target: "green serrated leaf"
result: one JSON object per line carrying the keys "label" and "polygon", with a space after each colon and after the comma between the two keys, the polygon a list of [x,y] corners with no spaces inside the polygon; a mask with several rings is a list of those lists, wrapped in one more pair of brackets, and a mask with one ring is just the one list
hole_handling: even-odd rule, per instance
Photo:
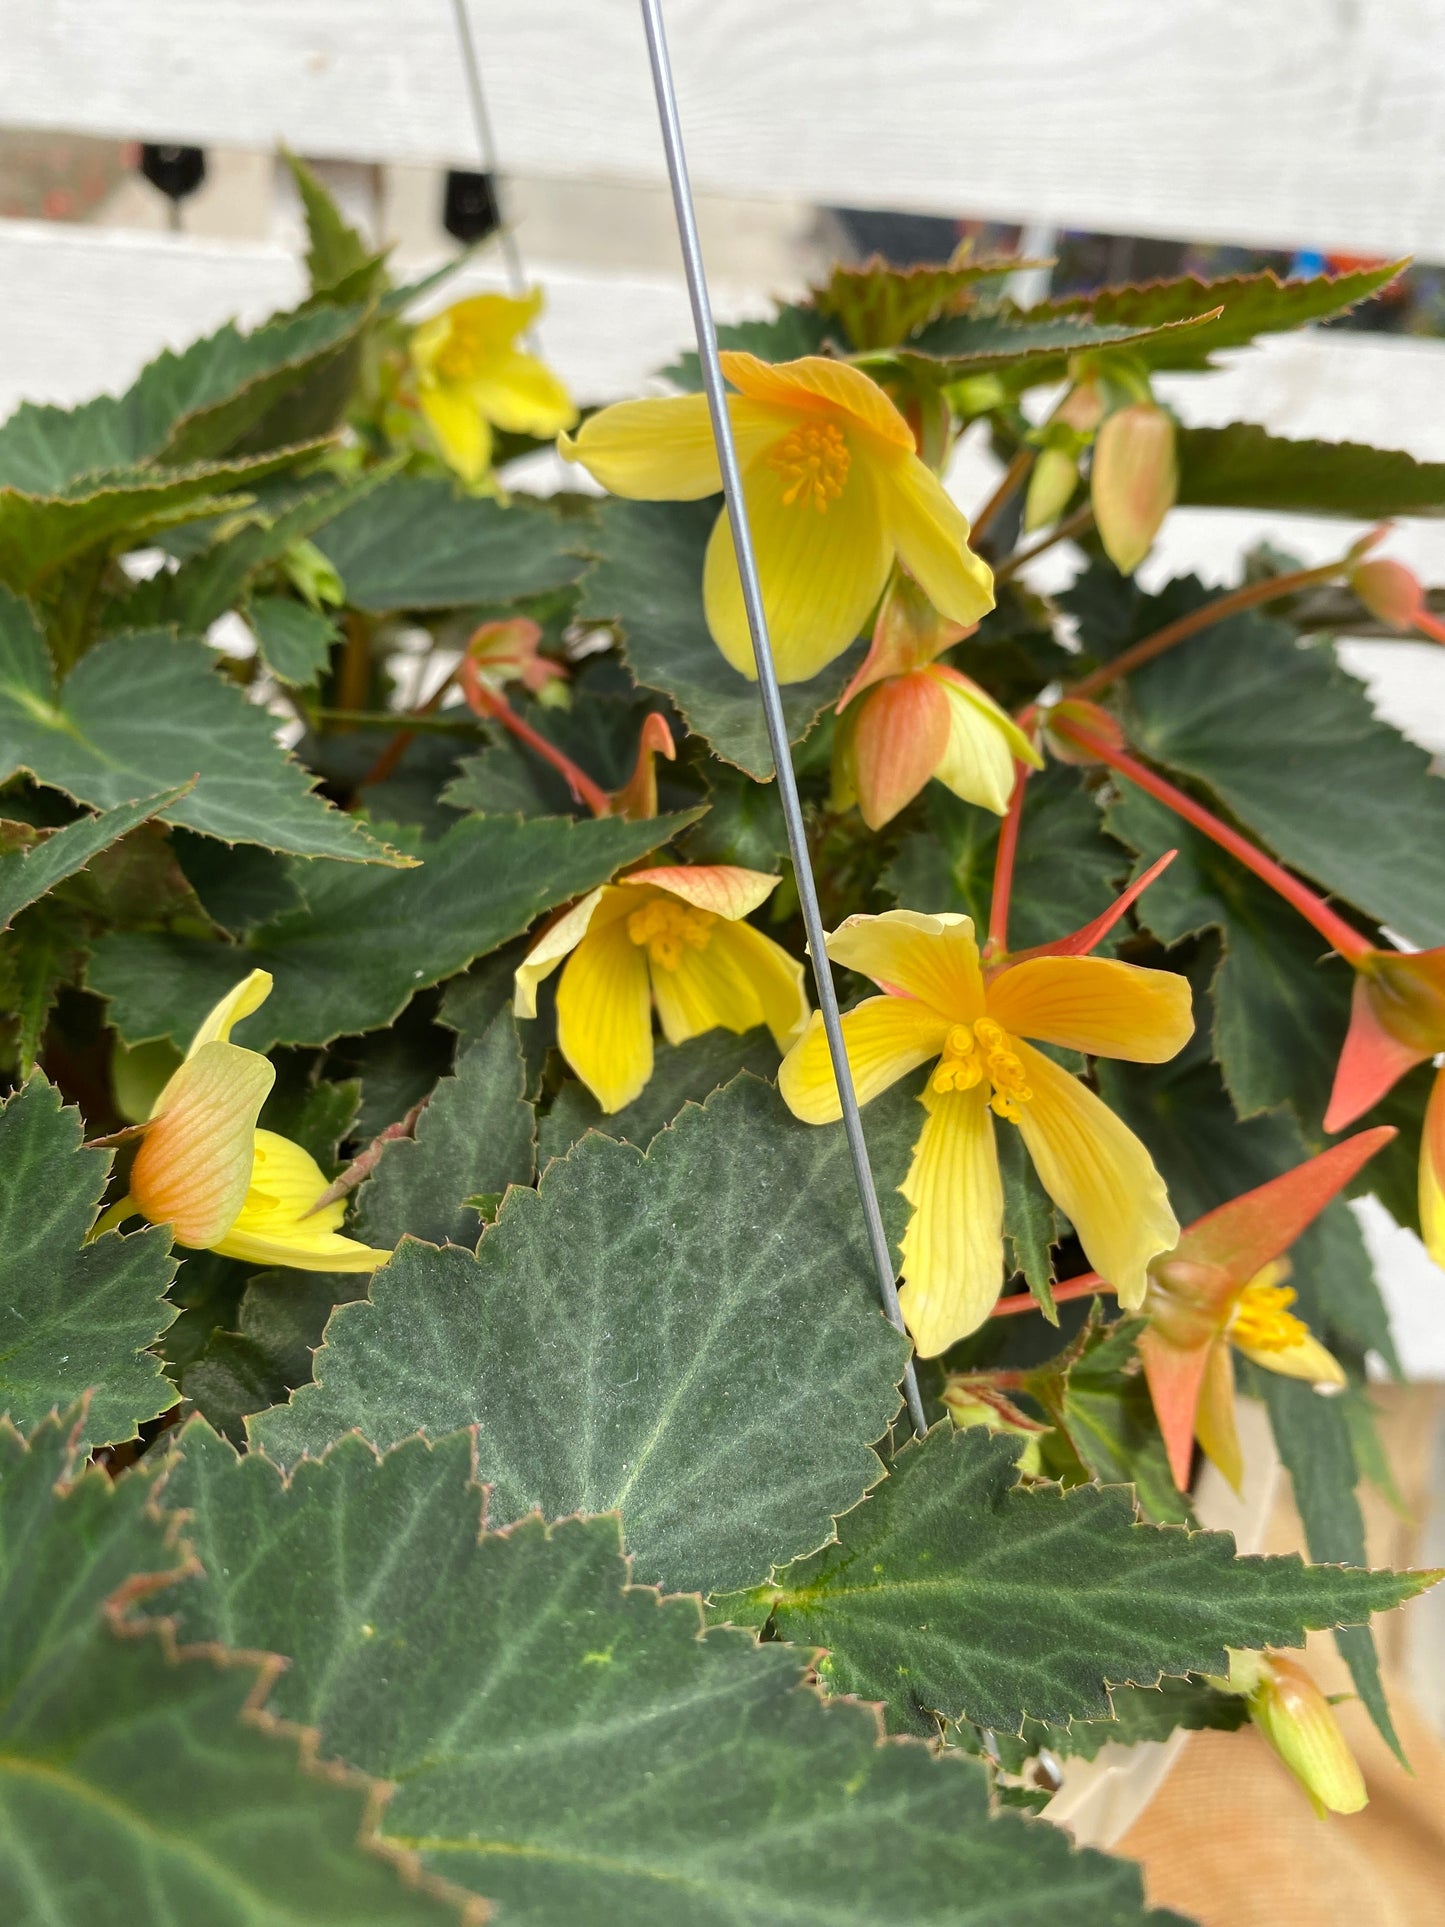
{"label": "green serrated leaf", "polygon": [[[609,499],[600,505],[593,525],[573,543],[598,559],[583,580],[578,621],[618,624],[623,656],[636,682],[669,698],[691,730],[707,739],[717,755],[762,782],[774,774],[757,685],[726,662],[707,629],[702,600],[703,559],[708,537],[719,510],[717,503],[646,503]],[[783,709],[791,741],[800,741],[838,694],[857,663],[852,650],[806,684],[790,685],[783,690]]]}
{"label": "green serrated leaf", "polygon": [[880,1472],[871,1448],[894,1414],[905,1346],[878,1311],[842,1132],[797,1125],[771,1088],[744,1074],[700,1108],[687,1108],[646,1154],[593,1133],[547,1169],[536,1192],[512,1190],[476,1255],[406,1243],[373,1280],[371,1303],[338,1311],[316,1362],[316,1383],[252,1425],[253,1439],[288,1464],[355,1427],[383,1447],[420,1428],[433,1436],[473,1423],[492,1522],[619,1508],[640,1578],[703,1591],[740,1586],[828,1536],[832,1516],[857,1500]]}
{"label": "green serrated leaf", "polygon": [[94,858],[134,828],[175,803],[183,792],[174,788],[93,816],[81,819],[51,833],[29,848],[0,856],[0,930],[6,929],[18,913],[41,898],[58,884],[86,867]]}
{"label": "green serrated leaf", "polygon": [[1061,1835],[1013,1815],[990,1816],[984,1770],[959,1754],[941,1759],[915,1743],[884,1744],[869,1709],[820,1703],[795,1652],[724,1629],[702,1636],[697,1604],[628,1586],[614,1520],[523,1521],[506,1534],[478,1534],[480,1507],[466,1437],[404,1444],[380,1461],[350,1438],[282,1484],[262,1457],[239,1458],[196,1426],[188,1428],[165,1498],[186,1508],[208,1582],[178,1599],[182,1635],[281,1647],[293,1660],[272,1691],[276,1714],[319,1727],[322,1753],[400,1783],[385,1816],[389,1835],[420,1853],[423,1865],[486,1896],[516,1927],[547,1927],[564,1920],[629,1927],[663,1909],[670,1927],[764,1927],[816,1918],[843,1927],[906,1919],[920,1927],[1027,1927],[1067,1892],[1071,1927],[1163,1927],[1174,1918],[1144,1910],[1134,1866],[1072,1849]]}
{"label": "green serrated leaf", "polygon": [[174,1271],[166,1231],[152,1227],[124,1238],[113,1232],[86,1243],[112,1160],[107,1152],[83,1149],[80,1117],[43,1078],[34,1078],[0,1106],[0,1407],[18,1424],[31,1424],[90,1391],[83,1436],[94,1445],[125,1440],[176,1400],[157,1359],[146,1352],[176,1315],[163,1297]]}
{"label": "green serrated leaf", "polygon": [[565,819],[465,818],[424,850],[424,862],[408,870],[346,864],[296,864],[290,872],[302,906],[253,929],[239,945],[144,932],[111,932],[97,943],[86,980],[111,1005],[111,1021],[128,1043],[169,1036],[184,1048],[213,1004],[253,967],[268,969],[277,981],[267,1004],[237,1027],[235,1040],[257,1050],[277,1043],[317,1045],[391,1024],[416,991],[440,981],[524,930],[540,913],[583,893],[670,838],[694,819],[685,814],[633,824],[614,818],[575,822]]}
{"label": "green serrated leaf", "polygon": [[[1208,783],[1247,827],[1266,840],[1279,857],[1420,946],[1445,943],[1445,783],[1431,773],[1430,756],[1373,716],[1364,688],[1337,665],[1330,642],[1302,643],[1289,626],[1249,614],[1232,617],[1157,659],[1130,678],[1131,736],[1146,756]],[[1156,627],[1208,599],[1198,583],[1189,579],[1147,603],[1138,618]]]}
{"label": "green serrated leaf", "polygon": [[291,597],[266,595],[253,597],[246,607],[247,619],[255,635],[258,648],[268,668],[284,683],[303,688],[315,684],[326,668],[332,646],[340,640],[340,630],[332,618]]}
{"label": "green serrated leaf", "polygon": [[1127,347],[1133,354],[1159,336],[1188,338],[1205,330],[1211,319],[1208,302],[1187,318],[1159,322],[1101,321],[1087,315],[1064,312],[1047,305],[1023,311],[1006,304],[994,310],[943,318],[923,330],[897,357],[905,368],[943,380],[954,380],[980,373],[1022,373],[1033,383],[1056,379],[1066,371],[1070,357],[1088,351]]}
{"label": "green serrated leaf", "polygon": [[1060,1756],[1093,1760],[1105,1744],[1129,1746],[1165,1740],[1176,1730],[1238,1730],[1250,1721],[1247,1699],[1196,1680],[1165,1677],[1155,1688],[1125,1687],[1112,1691],[1113,1717],[1105,1721],[1078,1721],[1064,1728],[1026,1721],[1023,1738],[1031,1751],[1044,1746]]}
{"label": "green serrated leaf", "polygon": [[1235,423],[1219,428],[1180,428],[1177,439],[1180,506],[1270,510],[1365,519],[1401,516],[1437,516],[1445,512],[1445,463],[1420,461],[1403,451],[1356,444],[1277,437],[1256,424]]}
{"label": "green serrated leaf", "polygon": [[276,744],[270,719],[216,670],[216,659],[203,643],[157,632],[116,635],[87,652],[57,691],[43,640],[25,605],[0,592],[0,770],[5,778],[21,770],[91,806],[107,809],[179,784],[186,792],[165,811],[166,818],[203,834],[295,853],[382,864],[394,860],[355,823],[311,791],[309,775]]}
{"label": "green serrated leaf", "polygon": [[312,296],[330,294],[340,286],[345,286],[348,298],[354,298],[359,280],[368,292],[379,291],[386,283],[384,256],[376,255],[346,219],[315,173],[297,156],[283,148],[282,157],[297,187],[306,219],[308,238],[306,264]]}
{"label": "green serrated leaf", "polygon": [[574,1081],[566,1082],[538,1128],[538,1161],[542,1165],[563,1154],[590,1128],[645,1150],[659,1131],[674,1119],[686,1101],[701,1102],[743,1069],[763,1078],[776,1078],[779,1054],[769,1035],[761,1028],[740,1036],[718,1028],[676,1047],[660,1041],[655,1047],[653,1074],[639,1097],[619,1111],[605,1114],[585,1087]]}
{"label": "green serrated leaf", "polygon": [[73,410],[25,404],[0,428],[0,488],[36,497],[71,495],[83,479],[152,463],[174,465],[207,461],[227,452],[279,397],[319,362],[342,351],[361,323],[363,310],[328,308],[281,316],[247,335],[230,323],[178,354],[166,350],[146,367],[122,397],[101,396]]}
{"label": "green serrated leaf", "polygon": [[399,475],[332,519],[315,535],[316,544],[338,570],[346,587],[349,606],[366,611],[429,610],[476,604],[503,604],[550,591],[577,580],[585,564],[575,553],[580,528],[548,508],[515,502],[505,508],[491,498],[460,494],[447,480]]}
{"label": "green serrated leaf", "polygon": [[213,1653],[183,1661],[160,1633],[121,1635],[104,1614],[107,1601],[174,1580],[183,1555],[148,1508],[150,1482],[133,1475],[114,1488],[103,1472],[75,1468],[65,1425],[51,1419],[28,1446],[0,1422],[0,1611],[7,1629],[0,1660],[0,1830],[13,1848],[0,1857],[0,1914],[13,1927],[125,1927],[142,1920],[225,1922],[227,1927],[275,1927],[304,1920],[311,1927],[415,1927],[456,1918],[454,1890],[424,1892],[402,1880],[395,1853],[380,1849],[374,1835],[379,1793],[351,1774],[315,1772],[302,1764],[296,1735],[278,1735],[247,1706],[279,1667]]}
{"label": "green serrated leaf", "polygon": [[[1026,794],[1010,912],[1010,945],[1017,950],[1055,939],[1098,915],[1109,904],[1128,868],[1124,854],[1106,833],[1097,805],[1083,787],[1077,771],[1055,766],[1031,779]],[[902,906],[927,912],[960,911],[972,916],[979,931],[987,930],[1000,821],[993,814],[967,804],[935,783],[926,794],[926,830],[905,836],[883,874],[884,889]],[[1111,954],[1115,940],[1105,939],[1098,954]]]}
{"label": "green serrated leaf", "polygon": [[1296,1557],[1236,1557],[1231,1536],[1139,1523],[1128,1487],[1025,1488],[1014,1484],[1019,1440],[945,1424],[894,1457],[888,1479],[839,1525],[839,1541],[779,1575],[771,1622],[781,1638],[828,1649],[819,1671],[832,1690],[883,1701],[899,1729],[931,1734],[936,1715],[1018,1733],[1029,1716],[1051,1724],[1109,1716],[1108,1686],[1121,1682],[1151,1687],[1163,1675],[1225,1672],[1227,1647],[1299,1646],[1308,1628],[1361,1623],[1421,1591],[1432,1575],[1308,1567]]}
{"label": "green serrated leaf", "polygon": [[481,1229],[479,1215],[465,1203],[475,1193],[503,1193],[509,1185],[530,1185],[535,1172],[535,1116],[524,1095],[524,1064],[515,1019],[503,1010],[480,1039],[459,1055],[454,1075],[439,1081],[418,1121],[413,1138],[388,1144],[375,1171],[359,1189],[354,1235],[376,1246],[396,1245],[406,1234],[438,1245],[450,1243],[474,1249]]}
{"label": "green serrated leaf", "polygon": [[1059,1323],[1052,1292],[1053,1274],[1052,1247],[1059,1234],[1056,1210],[1038,1178],[1017,1131],[995,1132],[1004,1200],[1004,1228],[1010,1273],[1022,1271],[1029,1288],[1051,1324]]}
{"label": "green serrated leaf", "polygon": [[[1132,1485],[1142,1515],[1157,1524],[1193,1524],[1189,1502],[1176,1488],[1134,1347],[1143,1321],[1126,1317],[1105,1328],[1088,1327],[1060,1358],[1028,1374],[1028,1387],[1077,1458],[1082,1474],[1106,1485]],[[1078,1473],[1063,1472],[1064,1483],[1073,1483]]]}

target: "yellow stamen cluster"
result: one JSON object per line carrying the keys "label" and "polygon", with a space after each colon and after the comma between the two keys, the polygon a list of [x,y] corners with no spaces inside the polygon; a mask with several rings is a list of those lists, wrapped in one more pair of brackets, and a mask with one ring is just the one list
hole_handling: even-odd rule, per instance
{"label": "yellow stamen cluster", "polygon": [[786,482],[782,498],[785,505],[812,503],[820,513],[825,512],[830,502],[841,496],[849,474],[852,457],[841,429],[831,422],[806,423],[794,428],[770,450],[765,460]]}
{"label": "yellow stamen cluster", "polygon": [[475,377],[481,370],[489,356],[490,340],[475,318],[462,310],[451,315],[449,334],[435,358],[435,371],[442,379],[460,381]]}
{"label": "yellow stamen cluster", "polygon": [[628,915],[627,932],[633,943],[646,949],[652,962],[665,970],[676,971],[687,949],[705,950],[711,940],[714,917],[710,913],[674,900],[655,898]]}
{"label": "yellow stamen cluster", "polygon": [[992,1088],[989,1106],[999,1118],[1016,1123],[1020,1122],[1020,1107],[1034,1096],[1020,1060],[1003,1028],[991,1019],[981,1018],[973,1025],[955,1024],[947,1034],[943,1054],[931,1080],[933,1090],[941,1092],[969,1090],[987,1077]]}
{"label": "yellow stamen cluster", "polygon": [[1252,1351],[1274,1352],[1287,1350],[1310,1338],[1307,1326],[1287,1308],[1296,1301],[1297,1292],[1291,1286],[1251,1282],[1241,1292],[1230,1321],[1229,1335],[1235,1343]]}

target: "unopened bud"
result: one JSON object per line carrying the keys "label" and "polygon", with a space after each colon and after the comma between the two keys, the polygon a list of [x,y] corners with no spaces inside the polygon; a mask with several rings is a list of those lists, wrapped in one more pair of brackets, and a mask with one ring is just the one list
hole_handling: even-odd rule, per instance
{"label": "unopened bud", "polygon": [[1178,482],[1174,422],[1167,412],[1151,402],[1137,402],[1115,412],[1103,424],[1096,437],[1091,473],[1091,497],[1097,529],[1109,558],[1123,574],[1131,575],[1147,555],[1160,526],[1177,498]]}
{"label": "unopened bud", "polygon": [[1307,1794],[1316,1813],[1353,1813],[1366,1806],[1368,1797],[1363,1776],[1342,1731],[1332,1706],[1302,1666],[1287,1657],[1273,1653],[1261,1656],[1258,1678],[1247,1697],[1254,1723]]}
{"label": "unopened bud", "polygon": [[1033,1419],[996,1387],[987,1375],[954,1374],[947,1379],[942,1394],[942,1401],[949,1411],[956,1427],[981,1426],[990,1431],[1022,1437],[1026,1442],[1018,1460],[1019,1472],[1036,1478],[1042,1474],[1041,1441],[1053,1428]]}
{"label": "unopened bud", "polygon": [[1096,704],[1084,699],[1067,698],[1050,707],[1045,717],[1045,734],[1051,752],[1057,760],[1085,767],[1098,765],[1103,759],[1073,737],[1071,725],[1075,725],[1109,748],[1122,751],[1128,747],[1125,735],[1116,718]]}
{"label": "unopened bud", "polygon": [[1351,571],[1348,580],[1350,589],[1373,615],[1397,631],[1410,630],[1424,605],[1424,591],[1419,579],[1402,563],[1384,557],[1360,563]]}
{"label": "unopened bud", "polygon": [[1096,380],[1089,379],[1078,383],[1070,390],[1057,410],[1054,419],[1063,423],[1081,434],[1090,435],[1097,429],[1104,418],[1105,402],[1101,387]]}
{"label": "unopened bud", "polygon": [[1037,457],[1030,475],[1023,516],[1023,532],[1030,533],[1057,520],[1069,503],[1079,480],[1078,462],[1074,455],[1062,447],[1046,446]]}

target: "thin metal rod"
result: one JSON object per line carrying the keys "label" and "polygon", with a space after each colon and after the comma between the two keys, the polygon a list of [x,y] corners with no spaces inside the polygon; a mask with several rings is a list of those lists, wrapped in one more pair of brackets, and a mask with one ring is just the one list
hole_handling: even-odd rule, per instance
{"label": "thin metal rod", "polygon": [[[497,149],[483,90],[479,60],[468,8],[468,0],[452,0],[467,86],[471,114],[483,171],[500,184]],[[498,235],[512,295],[518,299],[526,295],[528,284],[519,244],[513,226],[504,217]]]}
{"label": "thin metal rod", "polygon": [[[881,1297],[888,1320],[901,1332],[905,1330],[890,1251],[848,1061],[783,709],[727,403],[661,10],[661,0],[640,0],[699,354],[756,665],[760,693],[821,1012],[841,1102],[842,1116]],[[902,1379],[914,1431],[921,1437],[928,1429],[911,1357]]]}

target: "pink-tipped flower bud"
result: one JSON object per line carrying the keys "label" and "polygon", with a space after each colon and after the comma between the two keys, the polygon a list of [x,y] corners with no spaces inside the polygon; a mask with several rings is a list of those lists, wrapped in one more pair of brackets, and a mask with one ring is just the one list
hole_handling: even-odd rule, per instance
{"label": "pink-tipped flower bud", "polygon": [[1147,555],[1159,529],[1177,497],[1178,485],[1175,428],[1172,416],[1152,402],[1137,402],[1115,412],[1103,424],[1096,437],[1091,474],[1091,495],[1097,529],[1109,558],[1122,573],[1131,575]]}

